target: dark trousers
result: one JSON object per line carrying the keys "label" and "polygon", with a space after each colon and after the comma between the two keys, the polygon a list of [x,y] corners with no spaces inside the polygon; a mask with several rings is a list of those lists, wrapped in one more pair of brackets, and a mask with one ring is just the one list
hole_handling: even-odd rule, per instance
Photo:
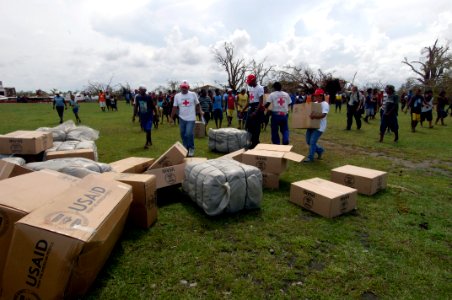
{"label": "dark trousers", "polygon": [[263,112],[257,109],[257,105],[252,107],[251,107],[248,113],[246,124],[247,131],[251,134],[251,145],[250,149],[253,149],[256,145],[260,143],[259,136],[260,138],[261,125],[263,118]]}
{"label": "dark trousers", "polygon": [[65,107],[63,106],[56,106],[56,108],[58,115],[60,119],[61,122],[63,119],[63,115]]}
{"label": "dark trousers", "polygon": [[347,105],[347,125],[346,129],[349,130],[350,130],[353,122],[353,118],[355,119],[357,127],[357,129],[360,129],[362,124],[361,121],[361,114],[358,110],[358,106],[356,105],[352,105],[354,106]]}

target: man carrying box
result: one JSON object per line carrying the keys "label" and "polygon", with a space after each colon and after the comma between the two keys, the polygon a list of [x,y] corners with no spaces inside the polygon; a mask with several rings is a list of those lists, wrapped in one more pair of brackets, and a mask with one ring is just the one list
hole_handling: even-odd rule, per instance
{"label": "man carrying box", "polygon": [[324,149],[316,143],[320,137],[326,129],[327,123],[327,115],[329,111],[329,103],[325,102],[324,91],[319,88],[315,90],[313,97],[314,102],[320,103],[322,107],[322,112],[320,115],[311,113],[310,118],[313,119],[320,119],[320,128],[316,129],[309,128],[306,132],[306,142],[309,146],[309,153],[307,158],[302,162],[309,163],[314,161],[314,154],[317,153],[319,159],[321,159]]}

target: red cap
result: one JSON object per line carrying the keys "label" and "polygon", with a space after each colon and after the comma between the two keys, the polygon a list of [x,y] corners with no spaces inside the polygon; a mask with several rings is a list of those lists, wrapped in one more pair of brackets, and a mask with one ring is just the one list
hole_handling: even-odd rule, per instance
{"label": "red cap", "polygon": [[182,88],[186,88],[188,89],[190,88],[189,84],[187,80],[183,80],[179,87],[182,89]]}
{"label": "red cap", "polygon": [[314,96],[324,95],[324,90],[319,88],[317,88],[314,93]]}
{"label": "red cap", "polygon": [[255,79],[256,81],[256,76],[253,74],[251,74],[247,76],[246,83],[249,84],[253,82]]}

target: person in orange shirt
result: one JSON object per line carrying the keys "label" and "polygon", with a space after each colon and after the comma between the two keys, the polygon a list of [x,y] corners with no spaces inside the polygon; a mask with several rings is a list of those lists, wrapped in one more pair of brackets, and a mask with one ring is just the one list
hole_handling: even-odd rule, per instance
{"label": "person in orange shirt", "polygon": [[99,96],[98,102],[99,100],[99,105],[102,111],[105,112],[106,104],[106,99],[105,94],[101,89],[99,92],[98,98]]}

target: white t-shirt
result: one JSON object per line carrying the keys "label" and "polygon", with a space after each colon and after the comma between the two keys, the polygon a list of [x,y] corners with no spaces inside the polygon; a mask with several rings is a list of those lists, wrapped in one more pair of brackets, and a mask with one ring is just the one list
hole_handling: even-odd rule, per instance
{"label": "white t-shirt", "polygon": [[318,129],[320,132],[324,132],[326,130],[327,124],[327,115],[329,111],[329,105],[326,101],[322,101],[321,104],[322,110],[322,114],[326,114],[324,118],[320,119],[320,128]]}
{"label": "white t-shirt", "polygon": [[291,99],[288,93],[281,91],[273,91],[269,96],[266,101],[266,103],[271,103],[272,107],[272,112],[280,112],[285,113],[287,114],[289,110],[289,106],[291,102]]}
{"label": "white t-shirt", "polygon": [[264,95],[264,89],[261,85],[257,85],[254,87],[248,86],[249,98],[249,103],[258,103],[260,98],[260,97]]}
{"label": "white t-shirt", "polygon": [[199,104],[199,101],[196,93],[190,91],[189,90],[187,94],[183,94],[180,92],[175,95],[174,100],[174,106],[177,106],[179,109],[178,116],[185,121],[196,121],[196,105]]}

